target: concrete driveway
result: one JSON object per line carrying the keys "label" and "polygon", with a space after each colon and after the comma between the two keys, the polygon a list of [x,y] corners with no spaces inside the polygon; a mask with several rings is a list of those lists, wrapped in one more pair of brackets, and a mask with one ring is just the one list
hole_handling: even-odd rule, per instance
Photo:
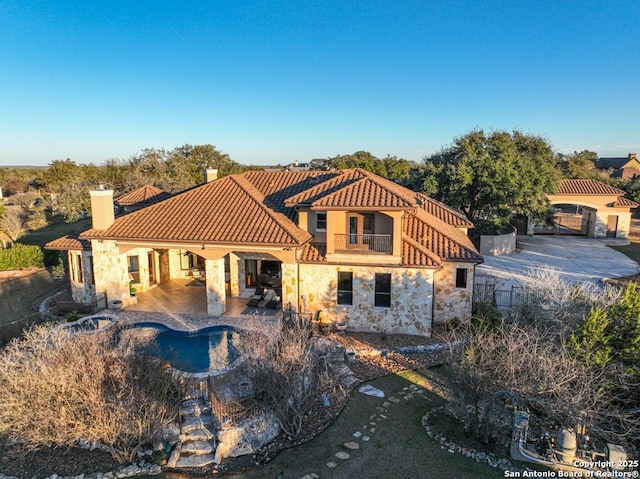
{"label": "concrete driveway", "polygon": [[571,282],[589,282],[601,285],[603,279],[628,276],[640,273],[640,265],[621,253],[609,247],[605,243],[616,244],[616,240],[597,240],[580,237],[560,236],[519,236],[517,242],[519,250],[509,255],[499,256],[484,256],[485,262],[476,268],[476,283],[487,282],[488,277],[492,277],[498,288],[522,285],[521,281],[529,270],[544,267],[550,267],[558,270],[564,279]]}

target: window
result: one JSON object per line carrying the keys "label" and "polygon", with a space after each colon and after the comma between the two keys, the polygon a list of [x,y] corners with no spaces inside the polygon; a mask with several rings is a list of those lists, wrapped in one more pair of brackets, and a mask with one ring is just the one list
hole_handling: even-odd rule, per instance
{"label": "window", "polygon": [[95,285],[94,267],[93,262],[93,257],[89,255],[88,259],[89,265],[89,279],[88,284],[91,285]]}
{"label": "window", "polygon": [[337,303],[343,305],[353,305],[353,272],[338,272],[338,284],[337,299]]}
{"label": "window", "polygon": [[246,259],[245,262],[246,287],[254,287],[258,285],[258,264],[257,260]]}
{"label": "window", "polygon": [[135,256],[127,256],[128,265],[129,281],[133,283],[140,283],[139,263],[139,259],[137,255]]}
{"label": "window", "polygon": [[327,221],[327,213],[325,212],[317,212],[316,215],[316,231],[326,231]]}
{"label": "window", "polygon": [[391,305],[390,297],[391,299],[391,274],[377,273],[375,275],[375,307],[384,307],[389,308]]}
{"label": "window", "polygon": [[466,288],[467,286],[467,269],[465,268],[457,268],[456,271],[456,288]]}
{"label": "window", "polygon": [[72,278],[75,282],[79,283],[83,283],[84,279],[83,277],[82,258],[82,254],[73,254],[71,257],[71,270]]}
{"label": "window", "polygon": [[190,270],[195,266],[194,261],[194,256],[192,253],[184,251],[185,250],[180,250],[180,264],[181,270]]}

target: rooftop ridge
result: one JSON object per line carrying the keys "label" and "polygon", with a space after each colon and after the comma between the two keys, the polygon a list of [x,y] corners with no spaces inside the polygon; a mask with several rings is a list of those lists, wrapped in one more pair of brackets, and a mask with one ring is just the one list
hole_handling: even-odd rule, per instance
{"label": "rooftop ridge", "polygon": [[300,244],[304,244],[311,239],[311,235],[305,232],[283,214],[279,213],[268,207],[265,203],[265,195],[254,185],[250,181],[243,173],[232,175],[229,178],[240,187],[257,205],[295,240]]}
{"label": "rooftop ridge", "polygon": [[385,189],[391,193],[401,197],[405,201],[413,206],[419,206],[416,197],[418,193],[402,186],[388,179],[387,179],[361,168],[355,168],[355,170],[362,174],[380,187]]}
{"label": "rooftop ridge", "polygon": [[433,215],[422,209],[417,209],[415,214],[412,215],[423,223],[437,231],[438,233],[473,255],[478,255],[477,251],[466,234],[465,234],[456,227],[448,224]]}
{"label": "rooftop ridge", "polygon": [[427,248],[411,237],[409,236],[403,236],[403,240],[411,246],[432,259],[435,263],[439,265],[443,262],[443,258],[431,251]]}

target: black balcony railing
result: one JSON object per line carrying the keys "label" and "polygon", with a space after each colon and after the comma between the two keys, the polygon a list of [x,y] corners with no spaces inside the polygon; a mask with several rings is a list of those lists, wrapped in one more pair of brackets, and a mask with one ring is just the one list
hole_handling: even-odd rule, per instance
{"label": "black balcony railing", "polygon": [[392,235],[386,234],[334,234],[335,246],[335,251],[342,251],[364,253],[366,252],[391,254],[393,244]]}

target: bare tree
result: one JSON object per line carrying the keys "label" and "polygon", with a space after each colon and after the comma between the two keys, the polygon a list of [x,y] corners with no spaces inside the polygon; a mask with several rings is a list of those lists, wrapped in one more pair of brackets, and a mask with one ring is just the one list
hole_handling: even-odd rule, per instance
{"label": "bare tree", "polygon": [[9,206],[5,208],[4,214],[0,220],[0,229],[14,242],[25,232],[25,216],[22,207],[18,206]]}
{"label": "bare tree", "polygon": [[69,447],[75,445],[81,440],[91,442],[108,451],[118,461],[129,461],[133,459],[138,448],[149,441],[167,424],[177,418],[177,388],[171,376],[159,368],[156,361],[135,353],[135,345],[114,328],[98,334],[71,334],[68,329],[54,329],[42,327],[25,334],[24,338],[7,345],[0,355],[0,434],[32,448],[47,444]]}
{"label": "bare tree", "polygon": [[257,391],[255,398],[259,405],[274,413],[283,432],[291,439],[297,437],[303,430],[305,414],[314,405],[320,404],[323,393],[334,400],[338,399],[346,393],[340,382],[340,378],[333,375],[323,366],[311,332],[311,324],[307,321],[294,320],[274,325],[267,335],[261,335],[242,341],[242,355],[247,373],[252,379]]}

